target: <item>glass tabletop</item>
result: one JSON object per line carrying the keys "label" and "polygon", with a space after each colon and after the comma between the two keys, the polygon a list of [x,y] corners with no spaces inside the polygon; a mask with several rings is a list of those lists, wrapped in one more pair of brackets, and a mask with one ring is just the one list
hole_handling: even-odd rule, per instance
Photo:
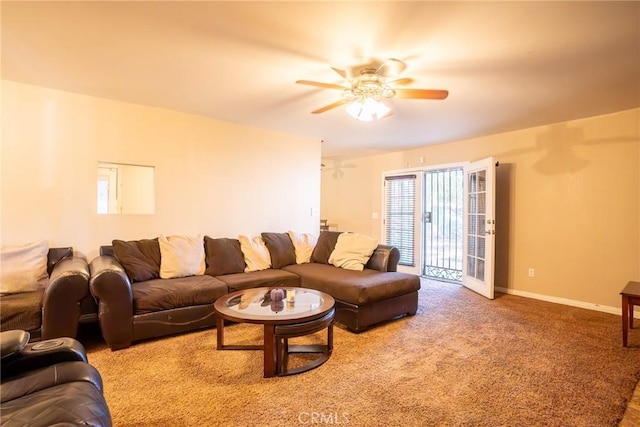
{"label": "glass tabletop", "polygon": [[280,301],[275,294],[276,300],[272,299],[272,288],[261,287],[234,292],[216,301],[216,309],[227,315],[247,319],[290,319],[310,316],[329,309],[333,306],[335,300],[330,296],[318,291],[302,288],[277,288],[283,291],[279,294],[284,298]]}

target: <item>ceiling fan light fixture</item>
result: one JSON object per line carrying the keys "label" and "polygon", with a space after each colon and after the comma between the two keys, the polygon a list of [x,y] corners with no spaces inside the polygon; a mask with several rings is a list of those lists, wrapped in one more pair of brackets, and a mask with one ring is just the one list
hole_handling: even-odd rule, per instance
{"label": "ceiling fan light fixture", "polygon": [[361,121],[370,121],[377,120],[392,114],[390,109],[381,100],[397,97],[407,99],[433,99],[441,100],[447,98],[448,94],[446,90],[400,88],[394,88],[391,84],[405,85],[413,82],[412,78],[401,78],[397,77],[406,69],[406,63],[400,59],[390,58],[376,67],[371,64],[363,68],[359,66],[353,67],[348,71],[343,70],[332,67],[333,70],[346,80],[345,84],[326,83],[307,80],[297,80],[296,83],[319,87],[325,89],[336,89],[342,91],[342,99],[310,112],[314,114],[321,113],[346,104],[348,114]]}
{"label": "ceiling fan light fixture", "polygon": [[367,122],[380,119],[386,116],[391,110],[382,102],[370,97],[365,97],[363,98],[358,98],[351,102],[346,108],[347,113],[352,117],[358,120]]}

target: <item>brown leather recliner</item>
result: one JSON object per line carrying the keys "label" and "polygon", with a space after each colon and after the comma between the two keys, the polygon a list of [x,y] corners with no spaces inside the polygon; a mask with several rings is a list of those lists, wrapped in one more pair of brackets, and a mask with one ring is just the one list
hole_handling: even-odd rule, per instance
{"label": "brown leather recliner", "polygon": [[112,425],[111,415],[103,395],[103,386],[102,379],[98,371],[88,363],[84,347],[73,338],[59,338],[28,344],[29,335],[26,331],[12,330],[0,333],[1,351],[0,425],[6,426],[27,426],[34,427],[58,425],[83,425],[100,427]]}
{"label": "brown leather recliner", "polygon": [[0,300],[0,331],[15,330],[24,330],[29,332],[32,341],[61,337],[76,337],[80,316],[83,311],[89,312],[97,309],[89,307],[94,303],[89,292],[89,267],[85,258],[73,255],[73,250],[70,246],[60,248],[50,248],[48,254],[47,271],[49,275],[49,284],[44,288],[36,291],[1,295]]}

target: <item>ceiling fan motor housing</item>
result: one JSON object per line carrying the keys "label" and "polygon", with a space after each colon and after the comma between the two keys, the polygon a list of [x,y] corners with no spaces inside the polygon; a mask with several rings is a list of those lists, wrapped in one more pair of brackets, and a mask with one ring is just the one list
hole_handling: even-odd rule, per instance
{"label": "ceiling fan motor housing", "polygon": [[376,69],[370,68],[361,69],[359,76],[351,80],[351,89],[345,90],[345,97],[348,99],[365,98],[373,98],[377,100],[384,98],[390,98],[395,95],[395,91],[384,83],[384,78],[383,78],[377,74]]}

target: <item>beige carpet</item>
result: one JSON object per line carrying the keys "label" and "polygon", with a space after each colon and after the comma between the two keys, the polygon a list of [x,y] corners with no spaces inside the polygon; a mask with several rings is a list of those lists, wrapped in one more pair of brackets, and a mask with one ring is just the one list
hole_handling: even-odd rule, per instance
{"label": "beige carpet", "polygon": [[[215,351],[215,329],[135,344],[128,349],[112,352],[100,343],[86,343],[90,361],[103,375],[106,397],[116,426],[280,426],[334,424],[361,426],[615,426],[620,422],[640,376],[640,331],[631,333],[629,349],[622,349],[619,316],[500,294],[492,302],[458,285],[423,281],[418,315],[379,326],[359,335],[336,327],[335,346],[331,359],[315,370],[290,377],[263,379],[261,351]],[[240,324],[227,327],[226,342],[260,341],[260,326]],[[325,338],[321,335],[308,338],[315,341]]]}

